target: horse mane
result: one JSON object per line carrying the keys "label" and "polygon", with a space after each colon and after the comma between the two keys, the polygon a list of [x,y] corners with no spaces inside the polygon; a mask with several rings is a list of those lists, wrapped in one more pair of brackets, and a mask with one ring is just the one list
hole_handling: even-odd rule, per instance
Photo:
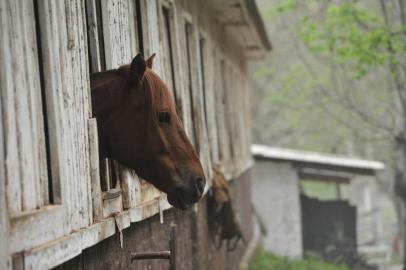
{"label": "horse mane", "polygon": [[[174,100],[173,102],[171,93],[166,85],[156,73],[149,68],[147,68],[142,79],[139,83],[134,89],[128,85],[128,91],[134,90],[142,93],[139,99],[143,99],[143,105],[150,124],[155,125],[159,124],[157,111],[161,109],[169,112],[173,118],[170,124],[173,125],[177,121],[180,123],[177,113]],[[119,89],[111,89],[110,85],[114,82],[120,82],[118,85],[122,87],[127,86],[126,82],[129,77],[130,69],[130,65],[123,65],[118,68],[102,72],[98,72],[91,74],[91,85],[92,92],[100,91],[102,88],[106,91],[115,91]],[[159,108],[160,104],[165,104],[165,108]]]}
{"label": "horse mane", "polygon": [[145,90],[144,95],[145,99],[145,103],[151,106],[147,111],[149,111],[151,115],[150,116],[151,122],[158,125],[158,116],[156,112],[159,108],[158,109],[159,104],[165,104],[164,110],[169,112],[172,117],[176,117],[170,122],[172,126],[175,122],[179,120],[176,109],[171,93],[166,85],[161,79],[155,72],[148,68],[147,68],[142,81],[143,87]]}

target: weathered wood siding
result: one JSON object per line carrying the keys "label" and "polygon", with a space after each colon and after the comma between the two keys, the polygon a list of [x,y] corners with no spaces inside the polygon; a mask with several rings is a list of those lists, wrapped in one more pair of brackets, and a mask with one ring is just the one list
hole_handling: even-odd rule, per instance
{"label": "weathered wood siding", "polygon": [[[1,16],[4,21],[2,25],[2,44],[0,51],[3,66],[1,80],[2,131],[4,130],[5,167],[6,174],[5,181],[7,193],[0,195],[6,198],[7,212],[10,219],[10,232],[9,252],[17,252],[29,249],[88,225],[92,222],[90,202],[89,161],[87,126],[87,120],[90,115],[87,66],[86,37],[84,30],[83,2],[79,1],[60,2],[48,1],[38,1],[37,15],[32,1],[1,1]],[[44,132],[48,133],[50,149],[49,164],[47,162]],[[48,190],[48,181],[52,182],[52,190]],[[48,179],[47,169],[51,171],[50,175],[52,179]],[[49,202],[50,192],[54,202]],[[48,127],[47,131],[43,130],[46,122]],[[41,98],[41,90],[45,94]]]}
{"label": "weathered wood siding", "polygon": [[[0,65],[0,120],[0,234],[1,242],[0,269],[11,269],[11,255],[14,266],[23,265],[27,269],[51,268],[79,254],[85,249],[122,230],[137,222],[170,208],[163,194],[129,170],[117,164],[110,170],[117,170],[117,186],[111,186],[107,175],[100,175],[96,119],[92,118],[89,79],[90,72],[112,69],[129,62],[142,49],[146,58],[156,52],[154,69],[170,87],[187,133],[197,150],[208,182],[206,189],[211,185],[212,167],[218,165],[229,179],[237,178],[251,165],[247,79],[243,49],[225,25],[213,19],[209,2],[193,0],[43,0],[23,1],[5,0],[0,2]],[[109,187],[102,190],[102,183]]]}
{"label": "weathered wood siding", "polygon": [[[221,249],[214,243],[208,226],[207,213],[207,203],[205,197],[197,205],[197,211],[190,209],[184,211],[173,209],[165,212],[165,223],[161,225],[158,216],[153,217],[134,225],[123,231],[124,244],[122,249],[118,243],[118,237],[113,236],[98,244],[85,250],[78,256],[54,270],[69,270],[73,269],[88,270],[108,269],[123,270],[138,270],[142,269],[165,270],[169,269],[169,263],[165,260],[141,260],[131,262],[131,252],[138,252],[167,250],[170,237],[171,224],[176,224],[177,235],[176,240],[177,251],[176,270],[208,270],[239,269],[240,260],[246,247],[243,242],[239,242],[236,249],[230,252],[226,250],[225,243]],[[244,173],[229,184],[231,192],[242,223],[242,232],[248,241],[253,233],[251,219],[251,205],[246,203],[250,198],[250,173]]]}

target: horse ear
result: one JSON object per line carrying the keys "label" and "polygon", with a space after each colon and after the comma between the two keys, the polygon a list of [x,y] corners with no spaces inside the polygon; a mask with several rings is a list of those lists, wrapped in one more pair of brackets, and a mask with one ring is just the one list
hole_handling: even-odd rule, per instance
{"label": "horse ear", "polygon": [[152,67],[154,60],[156,54],[155,53],[151,55],[145,62],[147,67],[151,69],[152,69]]}
{"label": "horse ear", "polygon": [[137,54],[132,61],[130,67],[130,71],[129,82],[132,86],[135,82],[139,82],[142,78],[145,72],[146,68],[146,64],[142,55],[143,54]]}

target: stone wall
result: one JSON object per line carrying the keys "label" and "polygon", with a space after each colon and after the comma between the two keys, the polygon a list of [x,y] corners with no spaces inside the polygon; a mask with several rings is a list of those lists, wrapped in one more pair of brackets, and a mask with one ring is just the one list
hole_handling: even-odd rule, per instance
{"label": "stone wall", "polygon": [[277,162],[273,162],[262,160],[256,160],[253,171],[253,183],[252,187],[253,191],[253,200],[256,211],[262,223],[266,230],[266,234],[263,239],[263,244],[265,249],[277,254],[294,258],[302,257],[302,241],[301,218],[301,213],[299,197],[298,176],[295,170],[290,163]]}

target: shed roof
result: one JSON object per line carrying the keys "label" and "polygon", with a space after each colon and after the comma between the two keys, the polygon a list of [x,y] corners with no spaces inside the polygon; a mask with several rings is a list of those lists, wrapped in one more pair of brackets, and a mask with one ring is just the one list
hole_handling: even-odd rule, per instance
{"label": "shed roof", "polygon": [[378,161],[361,159],[346,157],[337,155],[314,152],[296,150],[272,147],[265,145],[255,144],[251,146],[251,152],[256,159],[266,159],[278,161],[292,162],[302,168],[307,168],[328,169],[328,170],[362,174],[374,175],[376,171],[383,170],[385,167],[384,163]]}
{"label": "shed roof", "polygon": [[255,0],[224,0],[220,1],[216,0],[210,0],[210,5],[214,12],[214,15],[220,23],[227,27],[233,34],[233,35],[238,37],[238,40],[244,49],[247,58],[259,58],[272,49],[271,42],[270,42],[261,16],[258,10]]}

